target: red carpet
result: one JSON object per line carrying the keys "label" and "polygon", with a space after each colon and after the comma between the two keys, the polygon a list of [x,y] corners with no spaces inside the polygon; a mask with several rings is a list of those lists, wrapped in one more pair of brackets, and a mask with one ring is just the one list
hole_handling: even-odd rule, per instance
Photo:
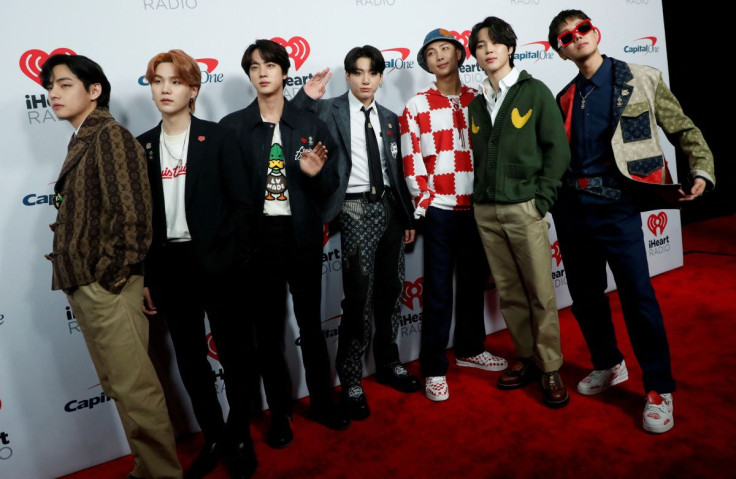
{"label": "red carpet", "polygon": [[[589,356],[577,325],[568,308],[560,312],[563,348],[566,362],[561,374],[571,393],[570,405],[558,411],[544,407],[537,385],[514,391],[500,391],[494,386],[498,374],[451,366],[448,375],[450,399],[443,403],[430,403],[422,393],[406,395],[377,384],[372,376],[363,381],[373,415],[342,432],[333,432],[304,418],[307,401],[299,402],[294,420],[294,443],[284,450],[273,450],[263,442],[268,420],[257,419],[252,429],[259,465],[255,478],[472,477],[526,478],[733,477],[736,473],[736,419],[734,375],[736,368],[736,306],[736,215],[688,225],[683,229],[685,266],[653,279],[667,325],[673,360],[673,371],[679,386],[674,396],[675,428],[662,436],[645,433],[641,426],[644,399],[639,368],[625,332],[616,293],[611,295],[620,347],[627,358],[630,380],[598,396],[584,397],[575,392],[575,384],[589,371]],[[64,477],[69,478],[124,478],[133,466],[130,456]],[[510,339],[505,331],[488,336],[487,348],[508,358],[514,356]],[[186,468],[201,446],[201,436],[179,443],[180,459]],[[227,478],[224,466],[219,466],[208,478]],[[418,374],[417,361],[407,367]]]}

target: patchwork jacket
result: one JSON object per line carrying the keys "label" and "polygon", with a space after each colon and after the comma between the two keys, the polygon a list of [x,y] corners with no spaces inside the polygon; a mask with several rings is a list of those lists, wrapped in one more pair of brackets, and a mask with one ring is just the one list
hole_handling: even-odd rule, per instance
{"label": "patchwork jacket", "polygon": [[[661,127],[672,143],[679,146],[688,158],[691,177],[700,176],[715,185],[713,156],[701,132],[684,113],[678,101],[663,81],[661,73],[652,67],[631,64],[612,58],[613,66],[613,95],[611,100],[613,105],[611,145],[618,171],[636,186],[641,187],[638,191],[646,193],[646,185],[659,184],[671,184],[672,180],[661,148],[657,126]],[[556,96],[565,120],[565,127],[569,139],[571,134],[573,101],[576,93],[576,77]]]}
{"label": "patchwork jacket", "polygon": [[71,140],[66,158],[54,188],[57,198],[62,198],[56,221],[49,226],[54,231],[53,252],[45,256],[53,262],[52,290],[70,290],[96,281],[104,288],[113,293],[121,292],[131,274],[142,274],[142,264],[151,243],[151,197],[144,151],[133,135],[113,118],[107,109],[97,108],[87,116],[75,137]]}

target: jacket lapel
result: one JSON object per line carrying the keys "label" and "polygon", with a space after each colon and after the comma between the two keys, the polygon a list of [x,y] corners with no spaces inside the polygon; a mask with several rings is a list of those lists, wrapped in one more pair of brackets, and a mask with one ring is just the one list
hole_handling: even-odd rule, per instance
{"label": "jacket lapel", "polygon": [[93,137],[99,131],[98,126],[102,123],[113,120],[112,116],[105,109],[94,109],[87,117],[84,121],[77,135],[70,141],[68,151],[55,185],[55,192],[59,192],[62,187],[65,176],[75,167],[84,156]]}
{"label": "jacket lapel", "polygon": [[153,214],[159,219],[159,224],[163,225],[163,234],[165,239],[165,225],[166,225],[164,200],[160,153],[161,121],[143,140],[143,146],[145,153],[146,160],[153,203]]}
{"label": "jacket lapel", "polygon": [[192,116],[191,122],[190,133],[188,141],[185,189],[185,204],[189,204],[194,190],[194,187],[206,160],[206,151],[208,142],[206,125],[197,118]]}
{"label": "jacket lapel", "polygon": [[627,83],[633,79],[631,71],[626,63],[612,58],[614,75],[613,82],[612,113],[612,132],[616,127],[619,122],[625,108],[633,94],[634,86]]}
{"label": "jacket lapel", "polygon": [[341,143],[347,154],[350,159],[351,145],[350,118],[350,107],[348,97],[349,92],[340,96],[338,100],[334,104],[332,114],[339,133]]}
{"label": "jacket lapel", "polygon": [[398,179],[394,177],[397,170],[397,161],[401,161],[398,157],[398,143],[399,138],[398,125],[392,122],[389,112],[376,103],[381,130],[381,134],[384,151],[384,155],[388,163],[388,168],[391,182],[396,186]]}

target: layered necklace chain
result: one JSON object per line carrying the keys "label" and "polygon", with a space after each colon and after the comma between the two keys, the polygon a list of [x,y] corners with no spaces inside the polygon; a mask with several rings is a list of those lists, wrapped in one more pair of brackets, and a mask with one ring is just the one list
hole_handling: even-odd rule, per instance
{"label": "layered necklace chain", "polygon": [[177,161],[177,166],[180,167],[183,165],[183,161],[184,153],[186,150],[188,142],[191,122],[190,122],[185,133],[184,141],[182,143],[182,147],[180,153],[178,157],[172,153],[167,144],[166,139],[167,135],[164,131],[162,126],[161,133],[161,139],[160,141],[168,153],[170,157]]}

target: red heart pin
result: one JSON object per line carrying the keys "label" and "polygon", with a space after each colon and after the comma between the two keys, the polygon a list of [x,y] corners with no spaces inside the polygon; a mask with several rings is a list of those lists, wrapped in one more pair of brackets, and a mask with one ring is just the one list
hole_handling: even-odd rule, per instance
{"label": "red heart pin", "polygon": [[204,135],[200,135],[199,137],[198,135],[198,140],[199,142],[203,142],[205,141],[205,137]]}
{"label": "red heart pin", "polygon": [[27,76],[35,82],[41,85],[41,79],[39,75],[43,63],[51,56],[58,54],[70,54],[74,56],[75,52],[68,48],[62,47],[63,48],[58,48],[49,53],[36,49],[32,49],[27,51],[22,54],[19,60],[20,70]]}

